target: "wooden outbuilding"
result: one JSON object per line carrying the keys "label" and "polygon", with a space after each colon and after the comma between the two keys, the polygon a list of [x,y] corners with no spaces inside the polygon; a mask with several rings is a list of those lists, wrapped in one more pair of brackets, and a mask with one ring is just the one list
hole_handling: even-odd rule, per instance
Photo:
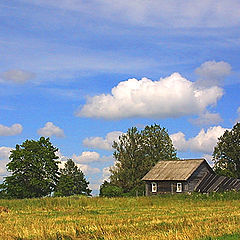
{"label": "wooden outbuilding", "polygon": [[142,179],[146,184],[146,195],[152,195],[164,193],[189,193],[194,191],[201,192],[207,192],[233,190],[240,190],[240,180],[216,175],[205,159],[185,159],[183,160],[177,160],[159,161]]}

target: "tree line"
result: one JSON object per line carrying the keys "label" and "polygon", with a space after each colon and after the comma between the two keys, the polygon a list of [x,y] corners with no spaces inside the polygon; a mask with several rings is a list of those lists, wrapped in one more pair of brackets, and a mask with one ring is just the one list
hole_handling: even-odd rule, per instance
{"label": "tree line", "polygon": [[[119,137],[119,141],[113,143],[115,164],[110,170],[111,173],[109,181],[104,181],[100,188],[100,196],[129,196],[144,195],[144,184],[141,180],[144,175],[159,161],[163,160],[177,160],[176,150],[174,147],[166,129],[159,126],[156,123],[155,125],[147,126],[141,131],[134,127],[128,130],[127,133]],[[213,169],[216,174],[236,178],[240,178],[240,123],[236,123],[231,130],[226,130],[223,135],[218,140],[213,152],[212,157],[214,164]]]}
{"label": "tree line", "polygon": [[[10,161],[7,165],[7,170],[12,174],[5,178],[4,182],[0,186],[0,197],[17,198],[26,198],[41,197],[50,195],[59,196],[68,196],[76,194],[90,195],[91,191],[88,186],[89,184],[80,168],[79,169],[72,159],[68,159],[63,168],[59,169],[59,159],[56,154],[58,149],[54,147],[48,138],[41,137],[38,141],[31,140],[27,140],[21,145],[16,145],[16,149],[12,150],[10,156]],[[113,142],[115,165],[110,168],[110,176],[109,181],[104,181],[100,188],[100,196],[121,196],[144,195],[144,184],[141,180],[144,175],[159,161],[170,160],[178,160],[177,151],[174,147],[166,129],[155,124],[147,127],[140,131],[135,127],[129,128],[127,132],[121,135],[118,140]],[[236,123],[232,130],[227,130],[219,139],[213,153],[214,169],[217,174],[236,178],[240,178],[240,123]]]}
{"label": "tree line", "polygon": [[37,198],[51,195],[58,196],[68,196],[76,194],[86,195],[90,195],[91,191],[88,187],[89,182],[86,179],[81,169],[76,166],[72,159],[68,159],[62,169],[59,168],[60,161],[58,161],[59,157],[56,155],[58,148],[54,147],[48,138],[41,137],[38,141],[32,140],[27,140],[20,145],[16,145],[16,149],[12,150],[9,159],[10,161],[7,165],[7,170],[12,174],[6,177],[4,181],[0,186],[0,197],[9,198]]}

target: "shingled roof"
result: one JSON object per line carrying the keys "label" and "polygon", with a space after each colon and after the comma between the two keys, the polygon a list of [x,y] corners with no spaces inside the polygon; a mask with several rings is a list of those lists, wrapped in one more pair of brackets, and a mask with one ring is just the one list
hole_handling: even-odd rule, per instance
{"label": "shingled roof", "polygon": [[179,180],[179,181],[183,180],[187,180],[199,166],[205,162],[207,166],[211,169],[209,165],[207,163],[205,159],[189,159],[185,160],[176,160],[172,161],[172,160],[163,161],[159,161],[142,179],[143,180],[152,180],[150,181],[159,180]]}

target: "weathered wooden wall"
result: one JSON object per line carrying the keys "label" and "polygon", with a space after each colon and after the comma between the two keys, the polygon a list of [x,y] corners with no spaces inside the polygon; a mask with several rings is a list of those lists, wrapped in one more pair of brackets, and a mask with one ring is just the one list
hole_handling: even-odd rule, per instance
{"label": "weathered wooden wall", "polygon": [[[188,183],[185,181],[146,181],[146,196],[159,194],[164,193],[178,193],[176,192],[177,188],[177,183],[182,183],[182,192],[188,192]],[[157,191],[156,193],[152,193],[152,182],[158,183],[157,184]]]}
{"label": "weathered wooden wall", "polygon": [[188,186],[189,190],[187,191],[192,192],[196,189],[195,188],[200,182],[207,174],[211,173],[211,171],[206,164],[201,164],[197,170],[196,168],[196,170],[191,176],[188,180]]}

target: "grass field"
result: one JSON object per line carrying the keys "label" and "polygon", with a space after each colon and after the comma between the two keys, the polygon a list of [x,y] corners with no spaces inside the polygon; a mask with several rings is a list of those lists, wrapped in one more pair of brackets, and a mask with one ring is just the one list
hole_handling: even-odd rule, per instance
{"label": "grass field", "polygon": [[226,194],[202,195],[165,195],[153,197],[119,198],[101,198],[97,197],[91,198],[78,196],[65,198],[49,198],[35,199],[13,200],[0,200],[0,239],[4,240],[13,239],[17,240],[26,239],[46,239],[57,240],[64,239],[68,240],[73,239],[143,239],[158,239],[162,240],[167,239],[181,240],[186,239],[197,239],[206,240],[215,239],[228,240],[240,239],[240,193],[224,193]]}

